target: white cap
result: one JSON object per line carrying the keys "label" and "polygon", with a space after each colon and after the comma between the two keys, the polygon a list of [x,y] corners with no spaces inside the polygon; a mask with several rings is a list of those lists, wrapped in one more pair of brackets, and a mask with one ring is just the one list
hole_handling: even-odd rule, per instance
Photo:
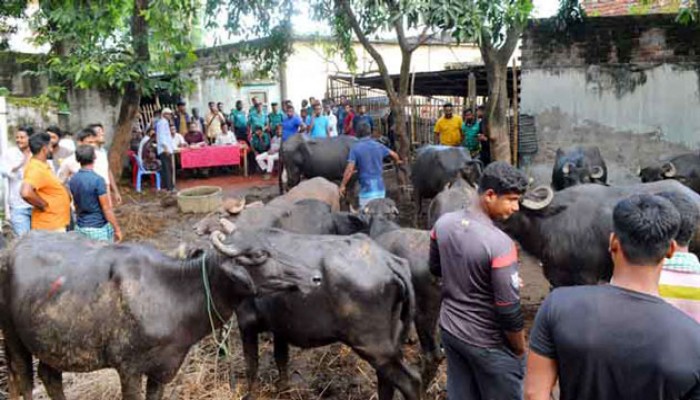
{"label": "white cap", "polygon": [[173,113],[171,109],[167,107],[163,109],[161,113],[164,114],[171,114]]}

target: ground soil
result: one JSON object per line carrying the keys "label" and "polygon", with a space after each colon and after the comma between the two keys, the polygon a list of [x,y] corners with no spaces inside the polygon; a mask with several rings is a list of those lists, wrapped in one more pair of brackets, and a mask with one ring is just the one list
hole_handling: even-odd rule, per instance
{"label": "ground soil", "polygon": [[[272,345],[269,337],[263,335],[260,350],[260,376],[262,384],[261,399],[376,399],[376,381],[372,368],[358,357],[348,348],[339,344],[311,350],[293,349],[291,353],[291,389],[279,393],[275,386],[277,374],[272,357]],[[241,399],[245,393],[245,372],[242,351],[237,330],[233,328],[228,343],[230,358],[223,357],[210,336],[193,347],[175,380],[167,386],[165,399]],[[181,242],[193,246],[206,243],[206,238],[198,237],[192,227],[203,215],[183,215],[173,206],[163,208],[163,197],[149,192],[138,194],[127,188],[123,188],[124,204],[118,208],[118,215],[126,235],[126,240],[147,242],[166,252],[174,251]],[[120,398],[120,388],[117,373],[109,369],[86,374],[64,373],[64,387],[68,399],[109,400]],[[249,201],[268,200],[277,194],[276,182],[250,178],[215,177],[205,180],[177,182],[180,189],[197,185],[222,185],[226,196],[247,196]],[[529,329],[536,310],[549,289],[538,262],[525,254],[521,254],[522,264],[521,274],[525,284],[521,293]],[[402,196],[392,177],[388,176],[389,196],[398,201],[402,225],[411,226],[415,207],[407,195]],[[445,367],[443,363],[436,380],[428,385],[428,399],[445,399]],[[415,365],[419,362],[418,345],[414,339],[406,345],[405,351],[409,362]],[[48,399],[42,386],[37,380],[35,384],[36,399]],[[229,379],[229,368],[233,369],[233,379]]]}

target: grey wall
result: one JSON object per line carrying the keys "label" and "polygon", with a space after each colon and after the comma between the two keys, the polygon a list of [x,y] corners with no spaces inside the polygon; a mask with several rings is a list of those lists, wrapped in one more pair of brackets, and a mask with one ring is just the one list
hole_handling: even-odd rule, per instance
{"label": "grey wall", "polygon": [[695,49],[700,50],[700,35],[696,29],[679,28],[670,16],[590,18],[583,24],[566,34],[554,32],[548,21],[537,21],[527,30],[523,43],[521,97],[521,113],[535,115],[540,152],[532,159],[531,169],[539,181],[548,181],[556,149],[577,144],[599,146],[609,166],[611,182],[617,183],[634,182],[637,169],[661,157],[689,151],[700,147],[700,51],[695,55]]}
{"label": "grey wall", "polygon": [[110,143],[115,129],[121,103],[121,97],[119,93],[115,91],[111,92],[92,90],[72,90],[67,93],[70,112],[69,123],[69,131],[75,132],[92,123],[102,123],[105,127],[107,142]]}

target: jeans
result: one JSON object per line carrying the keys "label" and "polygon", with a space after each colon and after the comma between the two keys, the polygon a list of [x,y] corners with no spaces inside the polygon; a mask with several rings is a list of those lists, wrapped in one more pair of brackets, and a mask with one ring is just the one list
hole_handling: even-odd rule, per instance
{"label": "jeans", "polygon": [[161,162],[161,176],[163,184],[163,188],[169,191],[174,190],[173,171],[172,154],[160,153],[158,156]]}
{"label": "jeans", "polygon": [[31,227],[31,221],[32,207],[19,207],[17,208],[11,208],[10,213],[10,221],[14,234],[18,237],[30,231]]}
{"label": "jeans", "polygon": [[516,357],[507,347],[497,348],[485,348],[469,345],[442,329],[441,336],[447,359],[447,392],[449,400],[521,400],[523,396],[523,381],[525,369],[525,359]]}

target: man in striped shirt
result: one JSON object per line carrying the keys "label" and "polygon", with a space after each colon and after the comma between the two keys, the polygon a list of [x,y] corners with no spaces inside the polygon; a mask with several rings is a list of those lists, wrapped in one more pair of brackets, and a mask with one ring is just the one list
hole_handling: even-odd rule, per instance
{"label": "man in striped shirt", "polygon": [[689,251],[689,244],[694,234],[700,215],[696,204],[685,194],[674,192],[665,192],[658,195],[666,198],[674,205],[681,215],[681,225],[675,240],[677,244],[677,249],[672,258],[665,260],[661,273],[659,291],[660,295],[668,302],[681,310],[700,323],[700,263],[697,256]]}

